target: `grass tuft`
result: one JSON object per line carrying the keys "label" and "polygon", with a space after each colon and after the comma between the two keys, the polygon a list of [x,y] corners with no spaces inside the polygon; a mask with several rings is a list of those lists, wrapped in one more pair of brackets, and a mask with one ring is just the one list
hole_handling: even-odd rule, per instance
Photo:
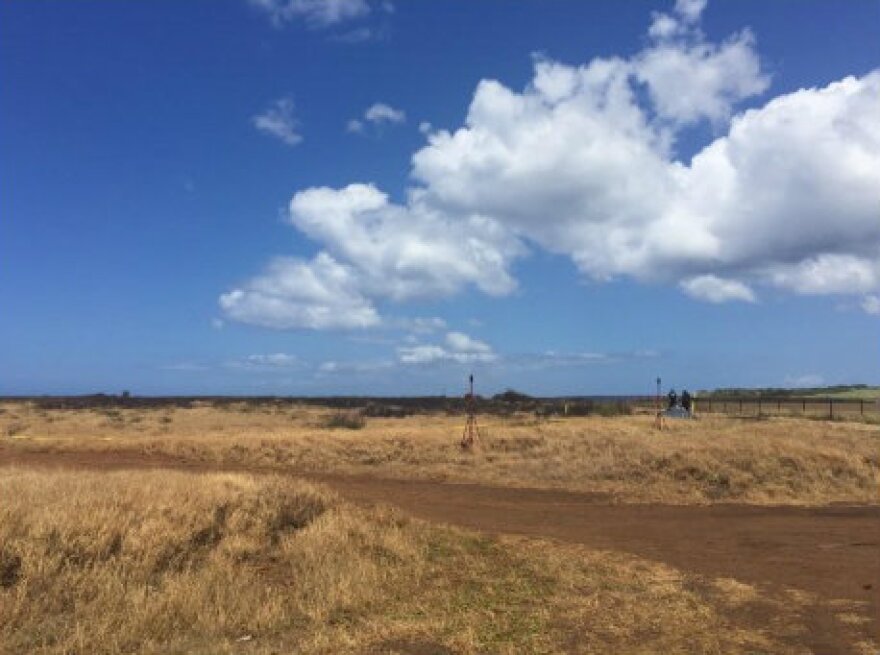
{"label": "grass tuft", "polygon": [[353,411],[347,412],[335,412],[325,417],[322,422],[322,427],[329,429],[339,429],[358,430],[363,429],[366,425],[366,419],[361,413]]}

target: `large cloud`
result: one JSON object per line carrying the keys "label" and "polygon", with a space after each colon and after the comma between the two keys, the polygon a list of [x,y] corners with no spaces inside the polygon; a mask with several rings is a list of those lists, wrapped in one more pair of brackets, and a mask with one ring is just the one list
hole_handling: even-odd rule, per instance
{"label": "large cloud", "polygon": [[[769,81],[760,68],[754,37],[745,30],[719,45],[707,43],[697,25],[704,2],[680,0],[672,14],[655,14],[646,48],[630,58],[600,58],[578,67],[538,58],[532,81],[520,92],[491,79],[479,83],[461,129],[429,133],[427,145],[413,155],[413,185],[404,204],[395,204],[372,185],[357,184],[341,189],[315,188],[296,193],[291,203],[291,223],[323,248],[315,261],[290,263],[315,283],[338,267],[350,272],[351,283],[338,290],[343,301],[326,307],[354,306],[358,320],[315,321],[321,301],[315,294],[305,296],[290,286],[290,275],[279,269],[225,296],[224,306],[232,317],[265,324],[312,327],[372,325],[379,321],[373,302],[451,295],[470,285],[490,294],[504,294],[516,287],[510,266],[530,246],[569,256],[584,275],[601,280],[620,277],[679,284],[690,296],[714,302],[757,299],[754,289],[773,287],[797,293],[876,293],[880,286],[880,121],[876,120],[880,71],[776,97],[760,107],[736,114],[734,104],[764,91]],[[678,132],[699,120],[730,128],[686,162],[676,157]],[[259,295],[271,287],[277,300],[262,319]],[[328,299],[336,287],[325,284]]]}
{"label": "large cloud", "polygon": [[300,327],[315,329],[346,329],[371,327],[380,323],[377,312],[359,290],[355,271],[349,266],[341,264],[326,253],[321,253],[309,262],[288,258],[277,259],[270,263],[265,274],[250,281],[242,287],[223,294],[220,299],[221,306],[230,318],[243,322],[281,329]]}
{"label": "large cloud", "polygon": [[453,218],[414,198],[406,207],[391,203],[386,196],[371,185],[353,184],[343,189],[316,188],[297,193],[290,203],[291,222],[306,235],[322,244],[333,255],[352,263],[358,271],[359,285],[363,292],[372,297],[387,297],[398,301],[416,298],[448,295],[471,283],[484,292],[495,295],[507,294],[516,284],[505,268],[511,258],[520,252],[519,245],[496,220],[476,214]]}
{"label": "large cloud", "polygon": [[[468,113],[467,126],[454,133],[438,133],[414,158],[414,174],[425,186],[432,203],[451,213],[478,211],[497,218],[505,227],[545,248],[571,256],[584,273],[600,279],[626,274],[641,279],[663,279],[722,272],[740,274],[794,289],[799,266],[807,276],[818,272],[810,261],[834,262],[832,256],[875,271],[880,245],[877,190],[880,186],[880,122],[875,119],[880,72],[784,96],[734,118],[729,132],[698,153],[689,165],[669,157],[662,131],[636,103],[627,62],[602,60],[578,69],[551,62],[538,62],[532,86],[518,94],[495,82],[482,82]],[[855,292],[877,287],[865,273]],[[782,268],[788,281],[780,284]],[[823,266],[833,276],[834,266]]]}
{"label": "large cloud", "polygon": [[353,184],[343,189],[313,188],[296,194],[290,204],[290,223],[325,247],[311,262],[291,258],[275,260],[261,276],[221,296],[221,306],[232,319],[275,328],[357,328],[377,326],[381,320],[373,304],[374,298],[398,301],[451,295],[469,283],[488,294],[503,295],[515,288],[515,282],[506,269],[510,260],[522,251],[515,238],[494,220],[476,215],[455,220],[416,200],[406,207],[393,204],[372,185]]}

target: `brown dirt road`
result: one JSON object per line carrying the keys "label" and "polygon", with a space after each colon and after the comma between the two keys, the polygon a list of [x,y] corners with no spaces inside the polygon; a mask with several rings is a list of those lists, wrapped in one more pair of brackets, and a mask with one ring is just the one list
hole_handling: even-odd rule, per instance
{"label": "brown dirt road", "polygon": [[[795,589],[812,595],[816,600],[803,618],[810,631],[798,639],[811,653],[833,655],[853,652],[856,643],[880,638],[880,506],[772,507],[723,504],[698,506],[611,504],[608,498],[594,494],[547,490],[492,487],[483,485],[387,479],[364,476],[304,473],[305,476],[327,484],[357,503],[390,503],[417,517],[488,532],[556,539],[597,548],[621,551],[668,564],[686,573],[730,578],[772,590]],[[52,466],[93,468],[170,467],[196,471],[217,470],[216,466],[145,455],[113,453],[28,453],[0,447],[0,465]],[[858,603],[854,611],[871,619],[864,623],[846,625],[835,619],[831,600],[839,605]],[[770,627],[768,617],[752,617]]]}

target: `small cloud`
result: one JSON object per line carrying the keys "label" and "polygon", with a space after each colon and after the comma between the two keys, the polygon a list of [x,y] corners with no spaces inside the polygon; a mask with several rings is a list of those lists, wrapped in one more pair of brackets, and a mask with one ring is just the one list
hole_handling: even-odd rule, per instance
{"label": "small cloud", "polygon": [[252,121],[257,129],[264,133],[275,137],[289,146],[294,146],[302,141],[302,136],[297,132],[298,122],[294,115],[294,103],[291,97],[285,97],[275,101],[264,113],[253,116]]}
{"label": "small cloud", "polygon": [[323,29],[346,21],[363,17],[370,13],[370,7],[365,0],[249,0],[250,4],[267,13],[275,27],[280,27],[284,24],[299,19],[304,20],[311,29]]}
{"label": "small cloud", "polygon": [[406,122],[406,115],[404,111],[393,107],[383,102],[376,102],[365,110],[361,118],[354,118],[349,120],[347,124],[347,131],[351,133],[364,133],[366,126],[370,124],[377,128],[387,124],[400,124]]}
{"label": "small cloud", "polygon": [[303,366],[301,360],[296,356],[283,353],[275,353],[271,354],[254,354],[240,360],[234,360],[227,363],[228,368],[245,369],[274,370],[283,369],[298,368]]}
{"label": "small cloud", "polygon": [[722,303],[730,301],[743,301],[752,303],[756,302],[755,294],[748,286],[737,280],[721,278],[711,274],[692,277],[681,282],[680,286],[685,293],[694,298],[715,303]]}
{"label": "small cloud", "polygon": [[342,362],[330,360],[322,363],[317,367],[316,372],[319,375],[329,375],[345,373],[347,374],[370,373],[384,370],[394,367],[393,362],[384,360],[374,361],[360,361]]}
{"label": "small cloud", "polygon": [[211,324],[212,328],[219,330],[225,328],[225,320],[216,317],[211,319]]}
{"label": "small cloud", "polygon": [[874,295],[868,295],[863,300],[861,304],[862,309],[868,314],[875,315],[880,315],[880,296]]}
{"label": "small cloud", "polygon": [[489,345],[460,332],[448,332],[445,339],[445,345],[433,344],[421,344],[398,347],[399,362],[403,364],[418,365],[430,364],[444,362],[463,363],[487,363],[496,361],[498,358]]}
{"label": "small cloud", "polygon": [[401,123],[406,120],[406,116],[404,110],[396,109],[385,103],[378,102],[369,107],[364,114],[365,119],[374,123],[390,122],[393,123]]}
{"label": "small cloud", "polygon": [[491,353],[491,349],[489,345],[484,342],[475,339],[466,334],[459,332],[449,332],[446,336],[446,341],[447,345],[452,351],[460,353]]}
{"label": "small cloud", "polygon": [[425,135],[429,134],[433,129],[433,127],[431,123],[427,121],[423,121],[419,123],[418,128],[419,132]]}
{"label": "small cloud", "polygon": [[401,364],[423,364],[447,360],[449,359],[449,353],[442,347],[435,345],[417,345],[398,348],[398,353]]}

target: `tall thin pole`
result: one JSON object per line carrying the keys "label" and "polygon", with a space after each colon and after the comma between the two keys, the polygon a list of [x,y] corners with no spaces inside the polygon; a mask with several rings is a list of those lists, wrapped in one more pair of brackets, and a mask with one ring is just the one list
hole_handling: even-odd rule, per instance
{"label": "tall thin pole", "polygon": [[460,445],[464,449],[469,449],[473,447],[479,435],[479,432],[476,419],[475,400],[473,384],[474,382],[473,373],[469,377],[469,389],[465,399],[465,403],[467,418]]}

